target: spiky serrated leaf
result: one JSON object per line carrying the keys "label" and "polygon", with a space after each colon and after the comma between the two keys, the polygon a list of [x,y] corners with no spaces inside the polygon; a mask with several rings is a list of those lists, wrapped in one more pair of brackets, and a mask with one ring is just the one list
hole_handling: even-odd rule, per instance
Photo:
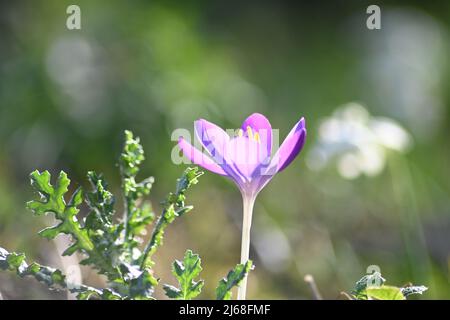
{"label": "spiky serrated leaf", "polygon": [[182,295],[181,290],[174,286],[166,284],[164,284],[163,287],[165,291],[167,297],[171,298],[172,299],[182,299],[180,298]]}
{"label": "spiky serrated leaf", "polygon": [[125,142],[124,146],[123,151],[120,156],[119,164],[125,176],[136,176],[139,171],[139,166],[145,159],[144,155],[144,151],[141,144],[139,138],[135,138],[131,131],[125,130]]}
{"label": "spiky serrated leaf", "polygon": [[356,282],[355,287],[352,293],[357,299],[362,299],[366,298],[365,291],[366,288],[370,286],[371,287],[375,287],[380,286],[384,284],[386,280],[380,275],[382,274],[378,272],[374,272],[374,273],[367,275],[363,276],[361,279]]}
{"label": "spiky serrated leaf", "polygon": [[112,219],[115,212],[114,210],[115,198],[112,193],[108,189],[108,185],[103,176],[98,174],[93,171],[89,171],[87,175],[89,181],[91,185],[92,191],[86,193],[86,202],[91,210],[86,219],[86,228],[93,230],[98,230],[111,231],[109,229],[112,225]]}
{"label": "spiky serrated leaf", "polygon": [[124,225],[125,235],[125,239],[129,244],[129,250],[131,251],[137,246],[139,239],[137,238],[143,231],[154,219],[154,214],[148,204],[142,201],[142,198],[150,193],[154,180],[153,176],[145,179],[140,183],[136,182],[136,177],[139,172],[140,165],[145,160],[144,151],[138,137],[134,137],[132,132],[125,130],[125,141],[123,149],[119,159],[119,166],[121,174],[122,184],[122,188],[125,204]]}
{"label": "spiky serrated leaf", "polygon": [[6,256],[6,263],[8,264],[8,268],[10,271],[15,270],[19,270],[22,264],[25,259],[25,255],[24,254],[20,254],[12,253]]}
{"label": "spiky serrated leaf", "polygon": [[148,269],[145,269],[139,276],[134,279],[130,280],[130,297],[133,299],[138,299],[142,300],[153,299],[152,296],[154,289],[154,287],[158,284],[158,280],[152,275]]}
{"label": "spiky serrated leaf", "polygon": [[124,279],[127,275],[120,270],[124,262],[124,258],[125,247],[120,240],[123,229],[122,224],[116,224],[113,222],[115,198],[113,194],[108,189],[108,184],[102,175],[98,174],[93,171],[89,171],[87,175],[91,188],[86,194],[86,203],[89,207],[90,211],[85,220],[85,228],[95,247],[95,254],[91,254],[85,259],[80,262],[85,265],[93,265],[101,273],[106,275],[111,282],[118,283],[123,283]]}
{"label": "spiky serrated leaf", "polygon": [[31,182],[33,187],[41,196],[41,200],[37,200],[28,202],[28,208],[32,210],[36,215],[40,215],[48,213],[53,213],[60,222],[56,225],[40,231],[40,235],[46,238],[51,239],[55,238],[58,234],[62,233],[71,235],[73,240],[72,245],[63,252],[63,255],[71,255],[78,250],[88,256],[81,262],[87,264],[91,264],[103,274],[107,275],[109,279],[113,281],[121,277],[111,260],[112,252],[106,252],[92,236],[87,228],[81,225],[77,218],[78,208],[83,203],[83,193],[81,188],[76,189],[67,205],[64,198],[68,192],[70,181],[65,172],[60,172],[59,176],[54,186],[51,183],[51,174],[47,171],[41,173],[35,170],[31,175]]}
{"label": "spiky serrated leaf", "polygon": [[76,216],[79,211],[77,207],[82,203],[83,198],[81,189],[77,189],[67,205],[64,198],[68,190],[70,183],[66,173],[61,171],[57,180],[54,186],[51,185],[51,175],[47,170],[42,173],[35,171],[30,175],[32,187],[41,195],[41,200],[35,200],[28,202],[27,207],[36,215],[41,215],[49,213],[53,213],[57,219],[62,221],[55,226],[42,230],[41,235],[47,238],[52,239],[60,233],[71,234],[75,242],[73,246],[82,251],[89,252],[95,248],[86,231],[79,223]]}
{"label": "spiky serrated leaf", "polygon": [[378,271],[370,275],[366,275],[356,282],[355,288],[352,292],[352,298],[359,300],[404,300],[408,295],[415,294],[421,294],[428,289],[424,286],[415,286],[411,285],[401,288],[393,286],[385,285],[385,280]]}
{"label": "spiky serrated leaf", "polygon": [[201,260],[198,254],[193,254],[192,250],[187,250],[184,257],[183,261],[176,260],[173,264],[172,273],[178,281],[179,285],[179,288],[169,285],[164,285],[164,288],[168,297],[176,299],[190,300],[196,297],[200,294],[204,284],[203,280],[195,281],[195,280],[199,275],[202,270],[201,264]]}
{"label": "spiky serrated leaf", "polygon": [[[0,269],[3,270],[15,271],[19,277],[33,277],[38,281],[46,285],[51,289],[56,290],[68,290],[73,293],[76,293],[81,298],[89,299],[92,296],[96,296],[97,298],[112,299],[113,297],[121,299],[123,298],[117,293],[111,290],[105,289],[104,290],[82,285],[67,283],[65,275],[63,274],[61,270],[41,265],[35,262],[27,264],[25,255],[21,253],[11,253],[0,246]],[[106,290],[110,291],[108,296],[104,295],[105,291]]]}
{"label": "spiky serrated leaf", "polygon": [[418,294],[422,294],[429,289],[425,286],[421,285],[422,286],[409,286],[401,288],[400,289],[402,293],[405,297],[408,297],[409,295]]}
{"label": "spiky serrated leaf", "polygon": [[243,264],[238,264],[234,269],[229,272],[227,276],[220,281],[218,286],[216,289],[216,296],[217,300],[231,300],[232,296],[232,290],[234,286],[239,286],[242,281],[248,273],[252,270],[253,266],[252,261],[250,260]]}

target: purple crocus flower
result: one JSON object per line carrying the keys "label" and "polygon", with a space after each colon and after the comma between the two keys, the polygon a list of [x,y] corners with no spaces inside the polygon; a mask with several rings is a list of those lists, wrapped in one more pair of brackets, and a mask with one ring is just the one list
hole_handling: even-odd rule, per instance
{"label": "purple crocus flower", "polygon": [[[272,126],[266,117],[258,113],[254,113],[245,120],[240,129],[234,131],[231,136],[218,126],[203,119],[197,120],[194,125],[196,136],[207,153],[207,155],[189,143],[184,138],[180,138],[178,143],[185,156],[194,163],[212,172],[228,177],[234,181],[241,192],[243,200],[243,223],[241,257],[241,263],[247,263],[249,255],[251,221],[254,202],[258,194],[271,179],[274,175],[283,170],[292,162],[302,149],[306,138],[306,129],[304,117],[300,119],[295,125],[277,151],[272,155]],[[238,292],[238,299],[245,299],[246,279],[243,280]]]}

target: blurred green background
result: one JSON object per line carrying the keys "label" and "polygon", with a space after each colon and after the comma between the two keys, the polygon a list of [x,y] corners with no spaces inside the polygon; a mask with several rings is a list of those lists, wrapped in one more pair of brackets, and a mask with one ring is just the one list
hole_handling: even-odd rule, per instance
{"label": "blurred green background", "polygon": [[[429,286],[424,299],[448,299],[450,295],[450,191],[449,96],[450,1],[380,1],[382,30],[366,29],[368,1],[301,2],[231,1],[156,2],[152,1],[76,1],[82,11],[82,29],[71,31],[66,29],[66,9],[72,0],[0,2],[0,245],[11,251],[25,251],[30,259],[63,268],[77,260],[61,260],[58,254],[64,240],[48,242],[35,234],[50,221],[33,217],[24,204],[33,197],[27,175],[33,170],[66,171],[76,185],[86,185],[85,173],[89,170],[103,172],[116,192],[120,182],[116,164],[125,128],[140,136],[147,156],[141,177],[152,175],[157,179],[151,198],[156,208],[185,167],[173,164],[170,157],[175,144],[170,134],[177,128],[192,129],[193,121],[201,116],[226,128],[237,128],[251,112],[265,113],[283,138],[302,115],[307,118],[308,138],[301,156],[285,171],[274,178],[258,197],[253,220],[251,256],[257,265],[249,280],[249,299],[311,299],[311,293],[303,278],[312,273],[324,298],[337,299],[340,291],[349,291],[370,265],[377,265],[390,284],[401,286],[409,282]],[[172,224],[157,258],[157,272],[162,282],[175,283],[170,272],[170,262],[181,257],[187,247],[202,255],[206,285],[202,298],[212,298],[217,281],[239,260],[241,212],[240,195],[232,182],[207,172],[188,196],[188,203],[195,205],[194,212]],[[1,273],[0,291],[5,299],[65,299],[65,293],[51,293],[32,280],[20,280],[10,273]],[[84,282],[101,287],[104,280],[88,269],[82,268]],[[385,147],[405,136],[408,143],[396,148]],[[373,125],[380,129],[380,122],[393,124],[378,132],[374,141]],[[347,123],[356,123],[357,130],[343,128]],[[157,296],[162,298],[162,289],[158,287]]]}

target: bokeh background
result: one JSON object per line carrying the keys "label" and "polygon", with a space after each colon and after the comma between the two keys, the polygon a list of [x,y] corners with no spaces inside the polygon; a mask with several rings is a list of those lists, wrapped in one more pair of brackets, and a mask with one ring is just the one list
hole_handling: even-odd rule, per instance
{"label": "bokeh background", "polygon": [[[379,1],[383,29],[371,31],[366,28],[368,1],[301,2],[237,1],[202,1],[163,3],[152,1],[77,1],[82,13],[82,29],[74,32],[66,29],[66,7],[74,1],[48,1],[1,1],[0,6],[0,245],[11,251],[26,251],[28,258],[72,272],[78,258],[60,260],[65,239],[49,242],[35,234],[51,220],[33,217],[24,204],[33,197],[27,176],[32,170],[67,171],[75,185],[86,185],[85,173],[89,170],[103,171],[116,193],[120,182],[116,164],[125,128],[140,136],[147,155],[141,178],[152,174],[157,180],[150,198],[156,209],[185,167],[171,163],[174,145],[171,134],[177,127],[192,130],[193,121],[201,116],[226,128],[239,127],[243,119],[253,112],[265,113],[283,138],[302,115],[308,120],[308,140],[300,157],[261,192],[254,211],[251,256],[257,265],[249,280],[249,297],[256,299],[311,299],[311,293],[303,277],[312,273],[324,298],[337,299],[340,291],[349,291],[370,265],[378,265],[389,284],[400,286],[410,282],[430,287],[423,299],[450,299],[450,147],[449,96],[450,1]],[[169,264],[189,247],[202,256],[206,283],[202,298],[212,298],[217,281],[239,260],[241,212],[240,194],[231,182],[208,172],[188,195],[188,202],[196,207],[193,212],[175,222],[167,232],[164,246],[156,256],[158,276],[166,283],[174,283]],[[17,279],[13,273],[1,273],[0,291],[5,299],[66,299],[65,293],[49,293],[46,288],[32,280]],[[83,266],[81,270],[85,283],[102,286],[105,280]],[[156,296],[163,297],[160,287]]]}

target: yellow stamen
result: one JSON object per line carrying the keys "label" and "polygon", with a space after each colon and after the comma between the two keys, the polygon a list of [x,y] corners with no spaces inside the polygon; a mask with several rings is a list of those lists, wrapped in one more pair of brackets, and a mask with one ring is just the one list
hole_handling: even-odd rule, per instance
{"label": "yellow stamen", "polygon": [[[250,126],[247,126],[246,129],[247,134],[248,138],[249,139],[255,141],[259,143],[260,141],[260,137],[259,132],[255,131],[254,132]],[[239,137],[242,137],[243,133],[243,132],[240,128],[238,132]]]}
{"label": "yellow stamen", "polygon": [[238,129],[237,132],[238,137],[242,137],[243,135],[243,130],[242,129]]}
{"label": "yellow stamen", "polygon": [[253,132],[250,126],[246,126],[248,127],[246,128],[248,137],[250,140],[253,140]]}

